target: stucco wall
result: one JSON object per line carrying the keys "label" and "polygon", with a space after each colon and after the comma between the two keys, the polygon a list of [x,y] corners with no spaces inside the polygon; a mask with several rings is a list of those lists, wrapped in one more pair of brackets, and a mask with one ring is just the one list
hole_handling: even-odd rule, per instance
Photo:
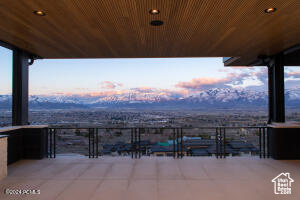
{"label": "stucco wall", "polygon": [[0,180],[7,176],[7,137],[0,137]]}

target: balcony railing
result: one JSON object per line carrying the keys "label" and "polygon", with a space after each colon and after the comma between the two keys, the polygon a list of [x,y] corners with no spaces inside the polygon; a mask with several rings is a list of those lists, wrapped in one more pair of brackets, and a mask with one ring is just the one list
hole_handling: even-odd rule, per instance
{"label": "balcony railing", "polygon": [[[260,158],[267,158],[270,156],[269,149],[268,127],[264,126],[248,126],[228,127],[224,126],[206,127],[192,127],[188,128],[176,127],[127,127],[123,128],[101,127],[63,127],[53,126],[48,128],[48,158],[55,158],[57,153],[57,147],[60,147],[60,140],[64,140],[65,131],[73,131],[84,134],[83,144],[79,145],[80,148],[87,149],[87,154],[84,154],[89,158],[97,158],[103,155],[117,152],[121,155],[129,155],[133,158],[141,158],[141,156],[149,156],[153,155],[160,156],[173,156],[173,158],[182,158],[185,156],[214,156],[217,158],[225,158],[230,155],[234,156],[239,155],[245,151],[251,154],[259,155]],[[103,141],[107,138],[116,137],[125,133],[125,142],[107,142]],[[157,135],[168,139],[168,143],[159,141],[154,142],[150,140]],[[198,137],[194,134],[203,131],[207,134],[198,134]],[[113,132],[112,135],[106,136],[104,134]],[[247,135],[245,136],[236,136],[238,135]],[[243,134],[240,132],[246,132]]]}

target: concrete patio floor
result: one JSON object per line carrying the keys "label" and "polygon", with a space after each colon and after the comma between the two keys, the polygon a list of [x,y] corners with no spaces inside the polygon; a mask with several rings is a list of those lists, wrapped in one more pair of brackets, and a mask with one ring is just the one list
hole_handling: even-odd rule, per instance
{"label": "concrete patio floor", "polygon": [[[210,157],[188,157],[181,159],[150,157],[143,157],[140,159],[132,159],[128,157],[103,157],[96,159],[90,159],[82,157],[70,156],[62,156],[55,159],[31,160],[23,160],[9,166],[8,176],[0,182],[0,187],[1,191],[0,196],[0,200],[14,200],[18,199],[27,200],[124,200],[174,200],[223,199],[238,200],[277,199],[300,200],[300,161],[280,161],[269,159],[263,159],[247,157],[239,157],[222,159],[218,159]],[[292,195],[274,195],[274,184],[270,181],[282,172],[289,172],[295,181],[292,185]],[[8,195],[3,192],[6,189],[34,189],[42,191],[40,195]]]}

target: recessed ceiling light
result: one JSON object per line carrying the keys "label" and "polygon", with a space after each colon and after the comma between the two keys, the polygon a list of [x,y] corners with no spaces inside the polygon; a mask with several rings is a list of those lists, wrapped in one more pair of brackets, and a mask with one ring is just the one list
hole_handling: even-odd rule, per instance
{"label": "recessed ceiling light", "polygon": [[36,11],[33,12],[33,13],[39,16],[45,16],[46,15],[45,12],[38,10]]}
{"label": "recessed ceiling light", "polygon": [[267,13],[267,14],[275,12],[277,9],[273,7],[267,9],[265,9],[265,13]]}
{"label": "recessed ceiling light", "polygon": [[153,26],[159,26],[163,25],[163,21],[158,20],[154,20],[149,23]]}
{"label": "recessed ceiling light", "polygon": [[150,14],[155,15],[160,13],[161,12],[157,9],[151,9],[149,12]]}

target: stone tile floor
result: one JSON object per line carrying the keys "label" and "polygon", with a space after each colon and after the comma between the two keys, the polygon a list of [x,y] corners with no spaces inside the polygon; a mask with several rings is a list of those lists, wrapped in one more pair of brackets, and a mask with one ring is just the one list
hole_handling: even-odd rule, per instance
{"label": "stone tile floor", "polygon": [[[0,182],[0,187],[1,191],[0,196],[0,200],[15,200],[19,199],[26,200],[149,200],[196,200],[201,199],[208,200],[212,199],[239,200],[275,199],[300,200],[300,161],[281,161],[269,159],[263,159],[248,157],[238,157],[222,159],[218,159],[211,157],[186,157],[182,159],[178,159],[158,157],[143,157],[140,159],[132,159],[128,157],[103,157],[96,159],[91,159],[75,156],[62,156],[55,159],[31,160],[23,160],[9,166],[8,176]],[[271,180],[282,172],[289,172],[295,181],[292,185],[292,195],[274,195],[274,186]],[[40,195],[8,195],[3,193],[4,189],[34,189],[42,191]]]}

